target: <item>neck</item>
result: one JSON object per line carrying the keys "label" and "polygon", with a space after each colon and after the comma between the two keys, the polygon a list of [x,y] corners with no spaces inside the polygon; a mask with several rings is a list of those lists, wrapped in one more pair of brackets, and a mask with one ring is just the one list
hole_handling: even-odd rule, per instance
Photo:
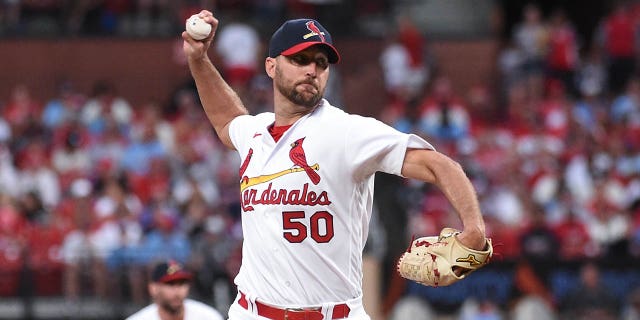
{"label": "neck", "polygon": [[160,306],[158,306],[158,312],[161,320],[183,320],[184,318],[184,307],[182,307],[179,311],[175,312],[172,312]]}
{"label": "neck", "polygon": [[311,108],[294,104],[286,99],[283,101],[275,101],[274,114],[275,112],[275,126],[283,126],[290,125],[294,123],[302,117],[314,111],[320,104],[317,105]]}

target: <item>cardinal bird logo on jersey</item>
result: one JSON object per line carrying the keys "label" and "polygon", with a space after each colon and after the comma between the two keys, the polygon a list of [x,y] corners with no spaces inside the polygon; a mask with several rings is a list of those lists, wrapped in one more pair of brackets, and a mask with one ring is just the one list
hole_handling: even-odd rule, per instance
{"label": "cardinal bird logo on jersey", "polygon": [[317,185],[320,181],[320,177],[315,171],[307,162],[304,149],[303,149],[302,145],[305,138],[304,137],[297,140],[291,144],[291,149],[289,153],[289,156],[294,165],[299,167],[303,169],[306,173],[312,182],[312,183]]}
{"label": "cardinal bird logo on jersey", "polygon": [[310,21],[306,22],[306,28],[312,32],[309,33],[304,35],[303,38],[305,40],[313,36],[319,36],[322,42],[326,42],[325,41],[324,33],[315,25],[314,21]]}
{"label": "cardinal bird logo on jersey", "polygon": [[[294,141],[290,146],[289,157],[293,164],[291,167],[277,171],[264,173],[256,176],[249,176],[245,175],[254,151],[250,149],[240,168],[240,174],[241,178],[240,182],[241,200],[242,209],[246,213],[254,211],[254,206],[259,205],[277,205],[326,206],[332,203],[327,190],[319,190],[310,187],[311,183],[307,182],[305,176],[309,178],[314,185],[318,185],[321,179],[317,172],[320,166],[316,163],[310,165],[307,161],[303,145],[304,137]],[[293,185],[280,186],[279,184],[274,185],[273,181],[287,175],[296,173],[300,174],[302,179],[306,181],[299,186]],[[254,187],[263,184],[267,185],[264,188]],[[286,152],[286,148],[282,152]]]}

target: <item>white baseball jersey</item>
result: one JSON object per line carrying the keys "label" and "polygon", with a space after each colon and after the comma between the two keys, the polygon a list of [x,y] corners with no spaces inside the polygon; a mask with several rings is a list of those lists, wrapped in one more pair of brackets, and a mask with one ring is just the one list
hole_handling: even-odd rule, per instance
{"label": "white baseball jersey", "polygon": [[276,144],[267,129],[275,120],[273,113],[263,113],[255,116],[247,115],[234,118],[229,127],[230,138],[243,160],[240,170],[241,184],[242,223],[244,237],[242,266],[235,280],[239,290],[266,303],[287,307],[316,306],[326,303],[346,301],[361,296],[362,278],[362,252],[366,241],[373,200],[374,173],[379,171],[400,175],[407,148],[434,149],[429,143],[414,135],[402,133],[375,119],[349,114],[322,100],[321,105],[310,114],[304,116],[291,126]]}
{"label": "white baseball jersey", "polygon": [[[189,299],[185,299],[184,304],[185,313],[184,314],[184,320],[224,320],[223,316],[215,309],[201,302]],[[154,303],[140,310],[127,318],[125,320],[161,320],[158,311],[158,306]]]}

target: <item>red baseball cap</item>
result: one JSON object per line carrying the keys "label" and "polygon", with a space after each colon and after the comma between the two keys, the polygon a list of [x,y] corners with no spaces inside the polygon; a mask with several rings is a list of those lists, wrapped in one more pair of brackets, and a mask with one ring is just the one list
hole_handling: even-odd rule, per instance
{"label": "red baseball cap", "polygon": [[175,281],[186,281],[191,280],[192,274],[183,268],[181,264],[173,260],[168,261],[157,264],[153,270],[152,275],[152,282],[167,283]]}
{"label": "red baseball cap", "polygon": [[337,50],[333,45],[332,38],[329,32],[318,22],[312,19],[295,19],[287,21],[274,32],[269,43],[269,56],[274,58],[280,55],[288,56],[294,54],[314,45],[320,45],[326,49],[329,63],[335,64],[340,61],[340,56]]}

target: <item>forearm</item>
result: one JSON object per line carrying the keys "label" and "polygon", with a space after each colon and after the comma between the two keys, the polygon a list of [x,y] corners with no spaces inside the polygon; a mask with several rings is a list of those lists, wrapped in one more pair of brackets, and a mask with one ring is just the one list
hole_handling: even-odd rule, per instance
{"label": "forearm", "polygon": [[485,243],[485,224],[482,216],[474,187],[459,164],[448,157],[435,151],[427,150],[409,149],[406,154],[402,170],[402,175],[406,177],[421,180],[436,185],[444,194],[457,213],[463,225],[463,232],[459,237],[462,242],[472,248],[481,250]]}
{"label": "forearm", "polygon": [[221,140],[227,145],[231,147],[226,128],[230,121],[236,117],[241,115],[248,114],[239,97],[233,90],[224,80],[218,71],[207,57],[202,59],[188,59],[190,72],[195,81],[199,96],[204,110],[210,122],[213,126]]}
{"label": "forearm", "polygon": [[485,227],[474,187],[464,172],[460,165],[452,161],[440,169],[434,170],[435,183],[445,195],[461,219],[465,232],[477,233],[484,236],[485,232]]}

